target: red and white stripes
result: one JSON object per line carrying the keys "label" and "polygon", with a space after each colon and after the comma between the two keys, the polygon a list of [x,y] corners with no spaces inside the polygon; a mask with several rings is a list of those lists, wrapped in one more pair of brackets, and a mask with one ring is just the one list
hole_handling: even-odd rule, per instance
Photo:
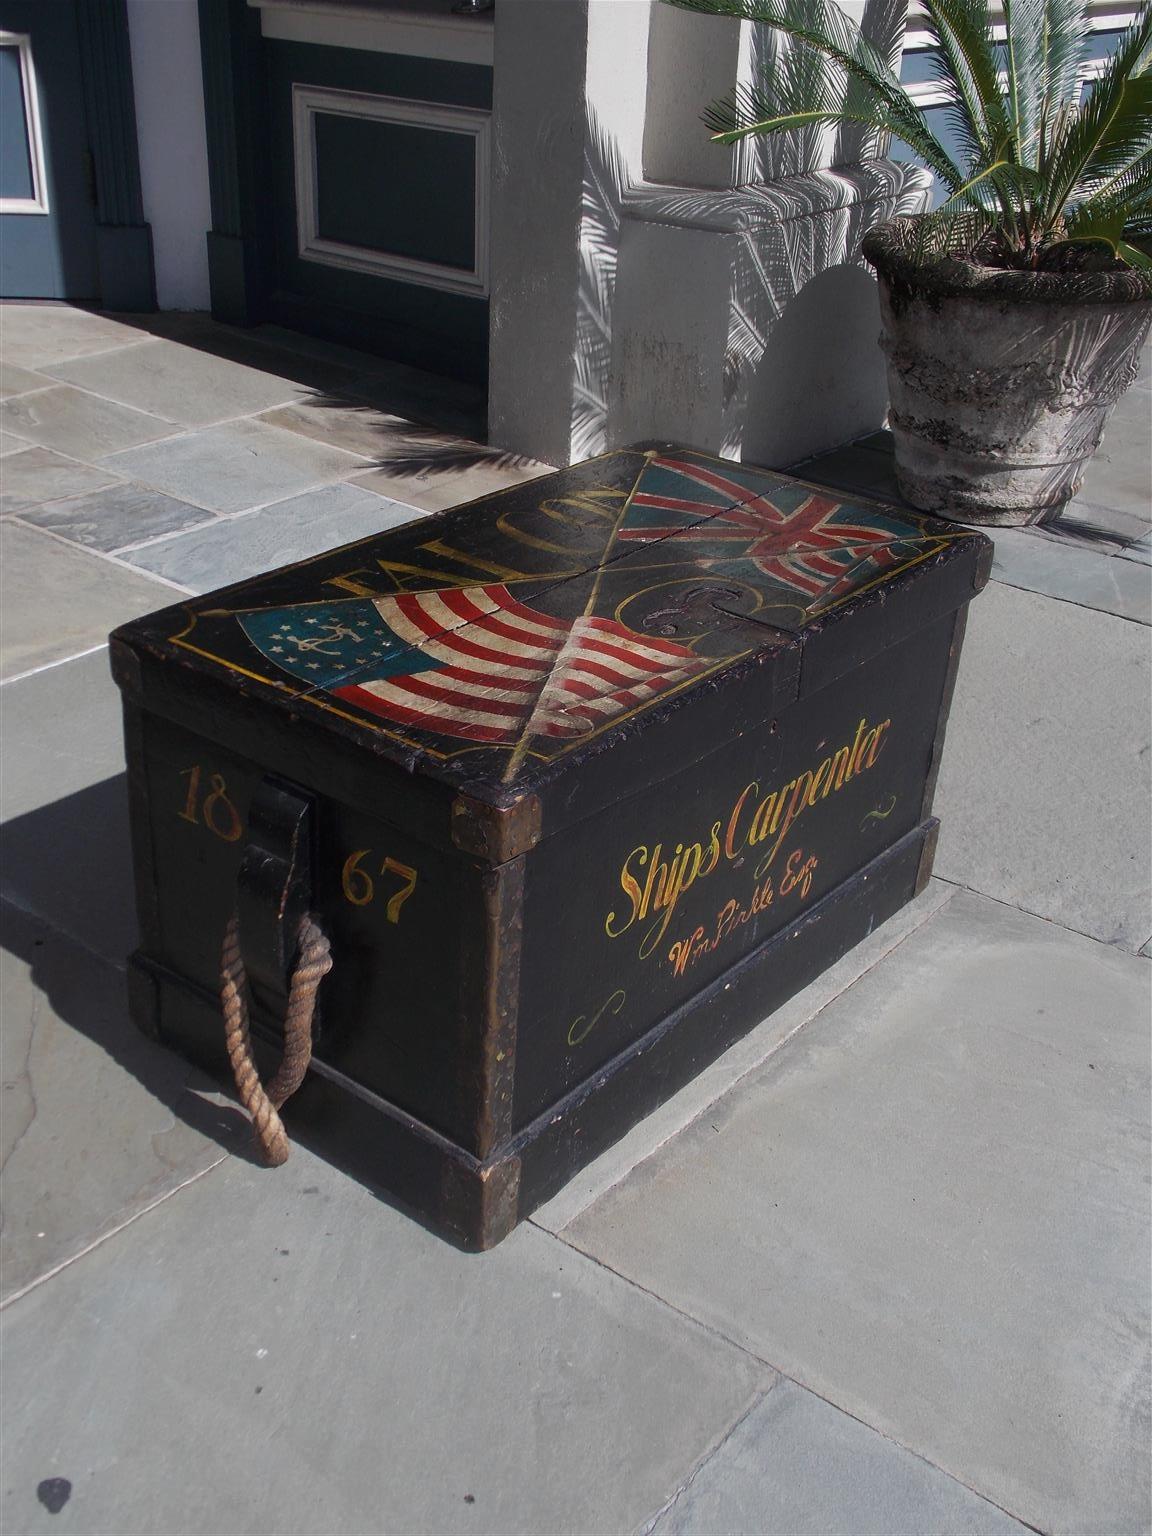
{"label": "red and white stripes", "polygon": [[649,702],[705,665],[689,649],[668,641],[635,635],[615,620],[582,616],[572,624],[540,613],[515,600],[504,586],[494,586],[403,594],[376,600],[382,619],[424,659],[418,670],[339,686],[337,695],[398,723],[478,742],[512,745],[524,736],[576,737],[633,708]]}

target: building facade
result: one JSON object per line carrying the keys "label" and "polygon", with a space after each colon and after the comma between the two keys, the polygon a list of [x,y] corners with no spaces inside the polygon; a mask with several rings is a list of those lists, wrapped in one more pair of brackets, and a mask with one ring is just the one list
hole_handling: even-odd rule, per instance
{"label": "building facade", "polygon": [[[860,236],[876,221],[927,206],[929,177],[864,136],[821,133],[727,150],[711,144],[698,116],[708,101],[780,61],[765,30],[683,12],[654,0],[500,0],[488,10],[446,0],[0,0],[0,103],[3,113],[0,249],[3,296],[71,299],[119,310],[204,309],[235,325],[280,324],[487,387],[492,442],[560,465],[630,441],[668,437],[738,458],[781,465],[879,426],[886,406],[873,279],[859,257]],[[849,0],[847,7],[895,62],[908,36],[907,70],[923,67],[903,0]],[[1125,19],[1102,10],[1102,33]]]}

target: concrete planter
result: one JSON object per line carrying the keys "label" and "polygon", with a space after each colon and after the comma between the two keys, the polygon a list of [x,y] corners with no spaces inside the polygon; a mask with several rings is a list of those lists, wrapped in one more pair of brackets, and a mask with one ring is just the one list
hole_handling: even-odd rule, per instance
{"label": "concrete planter", "polygon": [[862,253],[878,271],[898,481],[903,495],[916,507],[972,524],[1021,525],[1050,519],[1079,490],[1084,469],[1097,447],[1110,408],[1136,377],[1138,354],[1152,322],[1152,277],[1132,270],[1093,274],[1038,273],[1000,270],[949,257],[922,264],[910,255],[915,220],[901,219],[880,225],[863,238]]}

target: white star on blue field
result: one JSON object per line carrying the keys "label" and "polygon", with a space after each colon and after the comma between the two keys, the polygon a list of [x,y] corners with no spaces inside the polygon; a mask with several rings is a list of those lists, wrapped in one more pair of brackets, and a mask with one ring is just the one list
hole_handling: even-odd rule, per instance
{"label": "white star on blue field", "polygon": [[238,617],[242,629],[253,645],[279,668],[319,689],[331,689],[354,673],[376,678],[400,674],[406,675],[442,665],[423,654],[385,624],[372,600],[353,599],[322,605],[312,604],[254,611]]}

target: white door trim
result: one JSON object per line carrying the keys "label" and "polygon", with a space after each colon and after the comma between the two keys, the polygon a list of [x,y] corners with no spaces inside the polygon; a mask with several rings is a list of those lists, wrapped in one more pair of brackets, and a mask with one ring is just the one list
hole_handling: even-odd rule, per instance
{"label": "white door trim", "polygon": [[0,198],[0,214],[47,215],[50,211],[48,196],[36,75],[29,35],[0,31],[0,47],[18,48],[20,63],[24,112],[33,190],[32,198]]}

